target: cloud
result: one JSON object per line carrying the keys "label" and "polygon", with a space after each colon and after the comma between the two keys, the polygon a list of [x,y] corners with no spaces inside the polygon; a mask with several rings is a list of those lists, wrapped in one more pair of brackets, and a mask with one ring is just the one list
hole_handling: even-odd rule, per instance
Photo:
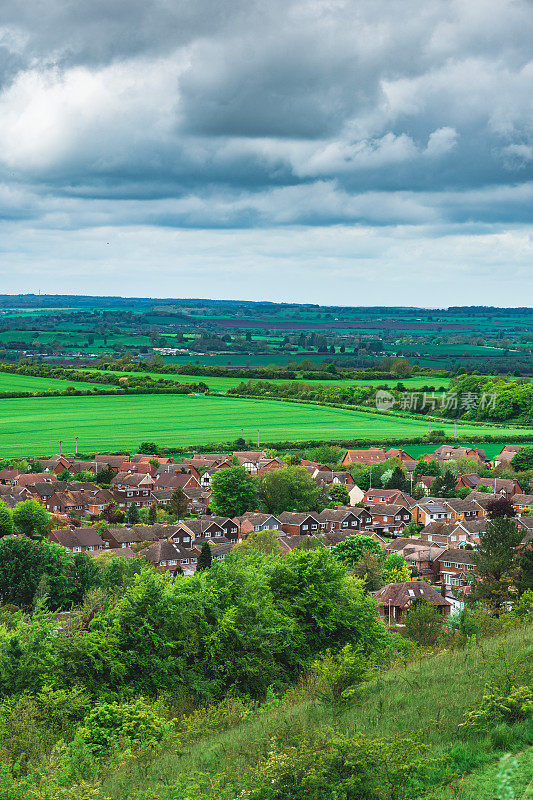
{"label": "cloud", "polygon": [[[221,230],[240,230],[264,243],[264,231],[302,226],[311,233],[346,226],[383,235],[406,225],[419,233],[419,253],[427,246],[435,253],[435,230],[454,238],[459,225],[473,237],[492,235],[487,227],[531,230],[533,171],[533,62],[530,45],[533,5],[525,0],[430,0],[422,6],[414,0],[250,0],[197,0],[99,0],[81,5],[73,0],[51,0],[44,12],[41,2],[4,0],[0,18],[0,218],[6,220],[14,254],[18,229],[21,252],[29,258],[25,241],[28,229],[55,236],[69,231],[68,241],[109,224],[119,235],[136,227],[168,242],[169,233],[202,229],[207,240],[222,242]],[[386,257],[381,249],[369,257],[378,268]],[[294,235],[295,254],[304,239]],[[458,250],[445,250],[459,263]],[[495,253],[510,253],[500,244]]]}

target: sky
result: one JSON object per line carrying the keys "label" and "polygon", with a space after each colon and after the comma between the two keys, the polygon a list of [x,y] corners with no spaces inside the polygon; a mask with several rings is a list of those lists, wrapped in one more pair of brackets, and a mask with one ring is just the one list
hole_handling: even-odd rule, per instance
{"label": "sky", "polygon": [[533,305],[533,0],[154,0],[2,0],[0,7],[0,292],[24,292],[244,299],[355,305]]}

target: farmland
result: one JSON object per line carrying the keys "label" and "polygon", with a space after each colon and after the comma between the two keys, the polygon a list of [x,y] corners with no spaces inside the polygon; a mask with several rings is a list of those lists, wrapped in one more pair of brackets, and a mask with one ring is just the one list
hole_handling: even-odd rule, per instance
{"label": "farmland", "polygon": [[[232,441],[242,435],[248,440],[256,440],[258,429],[260,441],[373,438],[377,441],[422,436],[429,429],[425,421],[340,409],[293,403],[210,396],[143,395],[111,397],[107,396],[11,399],[0,401],[0,455],[7,456],[29,455],[40,456],[57,452],[59,439],[63,440],[63,450],[73,451],[74,437],[78,436],[81,451],[135,449],[141,440],[150,440],[172,447]],[[501,434],[517,439],[517,429],[461,425],[461,433],[466,435]],[[449,435],[453,435],[453,425],[438,424]]]}
{"label": "farmland", "polygon": [[59,391],[72,387],[86,391],[94,387],[111,388],[102,384],[52,378],[44,377],[37,377],[0,372],[0,392],[26,392]]}
{"label": "farmland", "polygon": [[[225,391],[238,385],[244,379],[240,378],[225,377],[199,376],[180,374],[164,374],[150,371],[129,373],[118,370],[105,370],[108,373],[125,376],[130,374],[148,376],[155,380],[162,378],[184,383],[196,383],[200,381],[204,383],[213,391]],[[341,386],[380,386],[395,387],[399,380],[379,380],[375,379],[349,380],[313,381],[304,381],[310,384],[330,387]],[[438,389],[442,386],[448,387],[450,379],[446,378],[428,376],[420,378],[408,378],[400,380],[407,390],[414,390],[429,385]],[[268,379],[269,383],[284,384],[288,381],[281,379]]]}

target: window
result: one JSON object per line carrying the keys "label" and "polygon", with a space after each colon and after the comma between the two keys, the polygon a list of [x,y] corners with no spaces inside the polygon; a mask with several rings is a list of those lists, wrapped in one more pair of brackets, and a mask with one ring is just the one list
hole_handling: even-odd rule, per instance
{"label": "window", "polygon": [[471,564],[467,564],[466,567],[468,571],[470,571],[474,569],[474,566]]}
{"label": "window", "polygon": [[451,562],[447,561],[444,561],[443,564],[443,566],[447,567],[451,567]]}
{"label": "window", "polygon": [[87,551],[93,551],[94,549],[94,547],[92,546],[88,546],[87,549]]}
{"label": "window", "polygon": [[133,492],[132,491],[128,491],[127,494],[128,497],[132,497],[133,496]]}
{"label": "window", "polygon": [[190,537],[186,536],[183,537],[183,542],[186,543],[184,542],[188,542],[190,541]]}
{"label": "window", "polygon": [[175,565],[177,564],[177,560],[169,560],[168,563],[168,565]]}
{"label": "window", "polygon": [[349,522],[345,521],[342,523],[342,527],[348,527],[348,523]]}
{"label": "window", "polygon": [[81,552],[81,547],[73,547],[73,553],[77,553]]}
{"label": "window", "polygon": [[308,525],[302,525],[302,530],[308,530]]}
{"label": "window", "polygon": [[254,531],[258,531],[260,530],[260,526],[259,525],[255,525],[254,527]]}
{"label": "window", "polygon": [[459,578],[453,578],[452,580],[452,584],[456,586],[460,585],[460,583]]}
{"label": "window", "polygon": [[317,524],[313,523],[311,526],[312,530],[316,530],[317,528]]}
{"label": "window", "polygon": [[386,516],[384,516],[383,519],[384,522],[387,522],[388,521],[388,517]]}

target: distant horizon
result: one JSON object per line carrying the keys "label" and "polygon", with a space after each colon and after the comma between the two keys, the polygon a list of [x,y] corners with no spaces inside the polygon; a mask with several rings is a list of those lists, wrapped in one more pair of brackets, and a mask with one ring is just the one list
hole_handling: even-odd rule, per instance
{"label": "distant horizon", "polygon": [[230,298],[170,296],[116,295],[80,293],[67,294],[47,293],[0,293],[0,302],[5,298],[17,297],[36,298],[73,298],[134,300],[152,302],[179,302],[247,304],[268,305],[282,305],[327,308],[360,309],[390,309],[410,311],[445,311],[451,308],[483,308],[499,310],[533,310],[532,306],[485,305],[457,304],[446,306],[430,306],[394,305],[390,304],[382,305],[369,304],[365,305],[323,304],[307,301],[296,301],[284,300],[276,301],[267,299],[261,300],[255,300],[247,298]]}

